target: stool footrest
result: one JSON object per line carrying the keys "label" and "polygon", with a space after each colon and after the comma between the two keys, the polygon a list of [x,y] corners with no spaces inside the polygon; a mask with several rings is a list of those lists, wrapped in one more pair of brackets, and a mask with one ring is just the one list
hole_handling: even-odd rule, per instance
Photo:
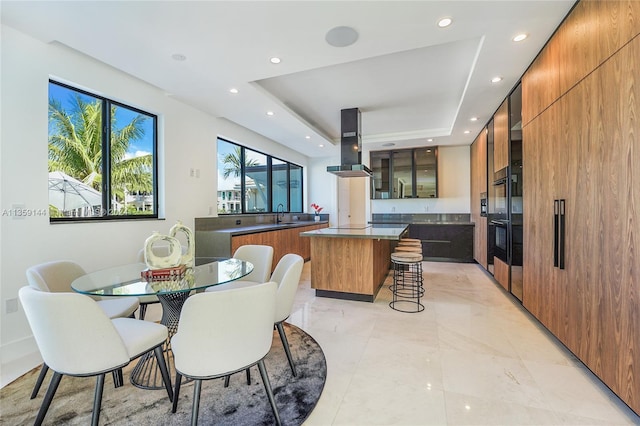
{"label": "stool footrest", "polygon": [[414,313],[421,312],[425,309],[424,305],[420,302],[420,298],[424,295],[425,291],[423,286],[422,263],[422,255],[415,253],[406,252],[402,253],[393,253],[391,256],[393,267],[393,283],[390,287],[393,297],[389,305],[394,310],[407,313]]}

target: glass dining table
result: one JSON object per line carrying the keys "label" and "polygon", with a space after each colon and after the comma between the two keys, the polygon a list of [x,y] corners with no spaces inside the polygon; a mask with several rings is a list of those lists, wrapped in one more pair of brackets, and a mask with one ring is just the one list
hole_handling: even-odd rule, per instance
{"label": "glass dining table", "polygon": [[[232,258],[195,258],[195,267],[189,268],[176,279],[148,280],[142,277],[143,271],[147,270],[147,265],[143,263],[128,264],[95,271],[78,278],[72,282],[71,286],[74,291],[92,296],[104,297],[127,296],[157,296],[163,309],[160,323],[167,326],[169,335],[165,347],[165,356],[170,375],[173,375],[173,356],[170,346],[170,339],[176,333],[183,304],[192,293],[202,291],[208,287],[222,284],[237,280],[249,274],[254,268],[250,262]],[[131,373],[131,383],[135,386],[146,389],[165,389],[155,355],[151,352],[141,357]]]}

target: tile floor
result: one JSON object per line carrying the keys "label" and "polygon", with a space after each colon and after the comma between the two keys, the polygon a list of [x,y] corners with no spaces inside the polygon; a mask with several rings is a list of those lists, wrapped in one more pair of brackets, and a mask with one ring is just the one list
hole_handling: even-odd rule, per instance
{"label": "tile floor", "polygon": [[[355,302],[316,297],[310,286],[310,262],[305,265],[293,312],[288,321],[304,329],[318,341],[326,354],[328,375],[323,394],[304,426],[350,425],[640,425],[640,419],[518,304],[504,293],[478,265],[424,262],[425,286],[424,311],[416,314],[399,313],[389,308],[390,291],[383,287],[374,303]],[[158,304],[149,306],[147,320],[159,320],[162,313]],[[2,371],[3,382],[11,381],[11,373],[21,374],[22,365],[13,365],[15,371]]]}
{"label": "tile floor", "polygon": [[383,287],[374,303],[355,302],[315,297],[310,285],[310,263],[305,266],[293,313],[288,321],[304,329],[317,340],[325,352],[328,372],[326,385],[317,406],[304,425],[619,425],[640,424],[640,419],[518,304],[504,293],[479,265],[424,262],[425,285],[424,312],[413,314],[396,312],[389,308],[390,291]]}

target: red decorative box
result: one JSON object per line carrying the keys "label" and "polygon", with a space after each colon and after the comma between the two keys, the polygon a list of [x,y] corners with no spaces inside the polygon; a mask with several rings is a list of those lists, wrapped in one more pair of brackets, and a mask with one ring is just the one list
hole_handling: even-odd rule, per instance
{"label": "red decorative box", "polygon": [[184,278],[186,270],[186,265],[183,264],[178,266],[169,268],[155,269],[146,269],[141,272],[141,277],[147,281],[157,281],[174,280],[178,280]]}

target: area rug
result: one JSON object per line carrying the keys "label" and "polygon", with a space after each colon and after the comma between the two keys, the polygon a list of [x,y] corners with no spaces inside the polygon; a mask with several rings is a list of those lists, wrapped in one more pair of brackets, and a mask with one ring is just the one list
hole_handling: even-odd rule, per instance
{"label": "area rug", "polygon": [[[274,331],[272,348],[266,358],[265,363],[283,425],[300,425],[309,415],[315,406],[322,392],[326,378],[326,361],[323,351],[314,339],[296,326],[285,323],[285,328],[297,370],[297,377],[293,377],[278,334]],[[128,376],[136,361],[124,368],[125,386],[115,389],[110,375],[106,376],[100,420],[100,425],[190,425],[193,392],[193,383],[182,384],[177,413],[171,414],[171,405],[165,390],[145,390],[137,388],[130,384]],[[274,425],[275,421],[256,366],[251,371],[251,384],[247,385],[245,372],[231,376],[229,388],[225,388],[223,379],[203,381],[200,405],[199,425]],[[44,421],[45,425],[90,425],[95,383],[95,378],[80,378],[64,376]],[[33,424],[52,374],[49,372],[37,398],[33,400],[28,399],[40,370],[36,368],[0,390],[0,425],[22,425]]]}

